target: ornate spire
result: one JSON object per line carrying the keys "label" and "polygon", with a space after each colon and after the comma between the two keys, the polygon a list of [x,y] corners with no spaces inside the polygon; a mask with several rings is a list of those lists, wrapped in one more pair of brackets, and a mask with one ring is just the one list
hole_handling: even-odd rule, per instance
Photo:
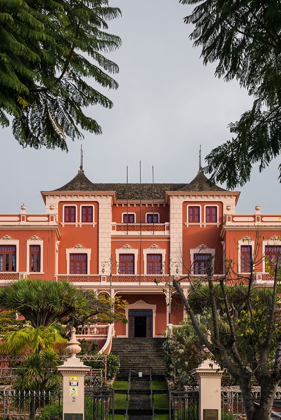
{"label": "ornate spire", "polygon": [[83,149],[81,144],[81,149],[80,164],[80,171],[84,172],[83,171]]}
{"label": "ornate spire", "polygon": [[202,170],[201,157],[201,146],[200,144],[199,155],[199,172],[203,171]]}

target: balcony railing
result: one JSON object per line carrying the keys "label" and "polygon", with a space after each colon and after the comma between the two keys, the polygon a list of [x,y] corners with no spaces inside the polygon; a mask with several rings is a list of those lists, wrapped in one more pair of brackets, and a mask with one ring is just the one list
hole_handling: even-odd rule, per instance
{"label": "balcony railing", "polygon": [[17,225],[28,225],[26,226],[33,225],[31,226],[38,225],[57,225],[57,221],[56,216],[55,214],[33,214],[21,213],[19,214],[0,214],[0,223],[8,226]]}
{"label": "balcony railing", "polygon": [[169,234],[169,224],[168,222],[166,223],[141,223],[143,224],[137,223],[112,223],[112,234],[133,234],[136,232],[142,232],[142,234],[146,235],[150,235],[156,232],[161,235],[165,235]]}
{"label": "balcony railing", "polygon": [[224,223],[227,226],[231,226],[231,225],[235,226],[244,225],[257,225],[264,226],[262,225],[268,226],[277,225],[281,226],[281,215],[279,214],[264,214],[257,213],[253,214],[238,214],[240,215],[232,214],[227,214],[223,217],[225,218]]}

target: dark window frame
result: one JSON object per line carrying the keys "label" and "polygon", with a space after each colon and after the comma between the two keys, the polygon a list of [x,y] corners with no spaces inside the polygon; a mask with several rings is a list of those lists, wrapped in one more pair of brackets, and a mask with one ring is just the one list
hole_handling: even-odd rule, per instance
{"label": "dark window frame", "polygon": [[162,254],[147,254],[147,274],[150,275],[159,275],[163,274],[163,269]]}
{"label": "dark window frame", "polygon": [[41,272],[41,246],[39,245],[30,245],[30,256],[29,260],[30,266],[30,272]]}
{"label": "dark window frame", "polygon": [[[135,213],[123,213],[122,218],[122,223],[136,223],[136,217]],[[127,220],[128,218],[128,222]]]}
{"label": "dark window frame", "polygon": [[212,256],[212,254],[208,253],[195,253],[193,259],[193,273],[197,275],[202,274],[202,275],[206,275],[207,262]]}
{"label": "dark window frame", "polygon": [[76,253],[78,254],[72,253],[74,254],[70,254],[70,258],[69,262],[70,266],[70,274],[78,274],[83,275],[88,274],[88,266],[87,268],[88,262],[88,255],[83,253]]}
{"label": "dark window frame", "polygon": [[[160,222],[160,218],[158,213],[146,213],[146,222],[151,224],[155,223],[159,223]],[[153,220],[154,218],[154,222]]]}
{"label": "dark window frame", "polygon": [[17,249],[16,245],[11,245],[5,246],[7,245],[1,245],[0,248],[0,272],[16,272],[17,267],[16,266],[17,260],[16,262]]}
{"label": "dark window frame", "polygon": [[205,206],[206,222],[207,223],[217,223],[218,219],[218,207],[216,206]]}
{"label": "dark window frame", "polygon": [[89,205],[82,205],[81,208],[81,218],[82,223],[93,223],[93,206]]}
{"label": "dark window frame", "polygon": [[119,254],[119,274],[126,275],[126,274],[130,275],[134,275],[135,273],[135,255],[133,254]]}
{"label": "dark window frame", "polygon": [[241,272],[244,273],[248,273],[251,271],[252,259],[252,246],[250,245],[241,245],[240,252],[240,256]]}
{"label": "dark window frame", "polygon": [[188,222],[191,223],[200,223],[200,206],[196,206],[190,205],[192,206],[188,206]]}
{"label": "dark window frame", "polygon": [[66,205],[64,207],[64,222],[67,223],[76,223],[76,206]]}
{"label": "dark window frame", "polygon": [[[280,253],[281,255],[281,246],[279,245],[266,245],[265,248],[265,258],[268,264],[270,269],[273,270],[275,269],[276,262],[278,253]],[[279,258],[279,262],[280,264],[280,260]]]}

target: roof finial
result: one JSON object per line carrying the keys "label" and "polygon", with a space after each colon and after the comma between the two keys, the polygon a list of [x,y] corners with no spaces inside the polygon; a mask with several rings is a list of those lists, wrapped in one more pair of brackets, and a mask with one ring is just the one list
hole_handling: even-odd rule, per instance
{"label": "roof finial", "polygon": [[201,157],[201,146],[200,144],[199,155],[199,172],[203,171],[202,170]]}
{"label": "roof finial", "polygon": [[80,166],[80,171],[83,171],[83,149],[81,144],[81,151]]}

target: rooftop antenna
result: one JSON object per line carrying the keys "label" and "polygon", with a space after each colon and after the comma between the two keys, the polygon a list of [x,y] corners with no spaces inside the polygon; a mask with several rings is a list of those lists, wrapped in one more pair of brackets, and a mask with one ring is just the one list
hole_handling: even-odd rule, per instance
{"label": "rooftop antenna", "polygon": [[84,172],[83,171],[83,149],[81,144],[81,150],[80,165],[80,171]]}
{"label": "rooftop antenna", "polygon": [[203,171],[202,170],[201,157],[201,146],[200,144],[199,155],[199,172]]}

